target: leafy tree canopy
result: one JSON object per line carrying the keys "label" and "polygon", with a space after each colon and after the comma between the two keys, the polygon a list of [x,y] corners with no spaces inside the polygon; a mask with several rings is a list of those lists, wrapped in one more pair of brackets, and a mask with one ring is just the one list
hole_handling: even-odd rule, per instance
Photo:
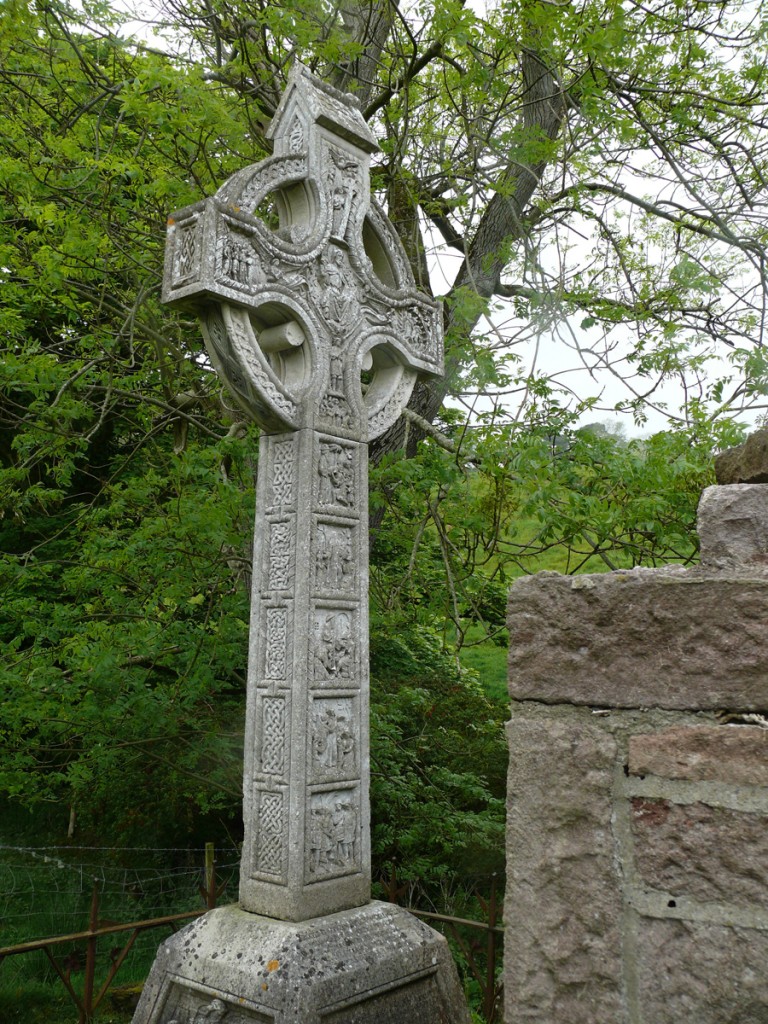
{"label": "leafy tree canopy", "polygon": [[[498,833],[500,720],[450,651],[489,636],[503,644],[503,597],[511,575],[535,570],[551,555],[565,571],[694,558],[693,509],[714,449],[739,437],[733,417],[762,405],[767,373],[763,351],[766,227],[766,20],[763,5],[732,0],[602,0],[408,4],[387,0],[167,3],[142,9],[159,33],[131,37],[123,15],[106,3],[0,0],[0,577],[3,599],[0,705],[0,789],[15,800],[50,802],[64,823],[73,804],[83,828],[100,822],[134,840],[237,817],[256,430],[240,420],[207,363],[197,325],[159,305],[165,222],[170,211],[209,195],[234,171],[270,152],[264,133],[294,58],[337,87],[354,91],[382,146],[372,175],[423,288],[443,296],[448,368],[446,382],[419,385],[405,416],[375,448],[372,586],[379,816],[378,855],[385,862],[471,858]],[[679,387],[669,410],[675,429],[639,442],[578,428],[579,417],[600,418],[599,384],[579,394],[535,364],[533,353],[558,345],[575,364],[613,376],[626,386],[625,405],[640,423],[670,381]],[[415,813],[417,783],[429,779],[429,843]],[[459,751],[461,706],[474,709]]]}

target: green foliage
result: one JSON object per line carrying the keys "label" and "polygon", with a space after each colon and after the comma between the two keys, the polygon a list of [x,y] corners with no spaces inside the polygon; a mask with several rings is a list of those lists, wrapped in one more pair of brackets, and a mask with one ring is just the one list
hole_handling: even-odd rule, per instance
{"label": "green foliage", "polygon": [[631,439],[594,428],[578,428],[576,416],[558,407],[552,394],[542,389],[541,403],[523,423],[499,423],[490,418],[467,433],[448,428],[456,437],[453,451],[429,440],[415,459],[386,459],[372,474],[373,498],[383,519],[372,546],[371,588],[377,603],[396,622],[444,622],[443,641],[460,647],[490,640],[505,646],[505,600],[509,582],[518,575],[548,569],[569,573],[658,565],[673,561],[688,565],[696,558],[695,515],[701,489],[713,482],[712,452],[740,441],[744,432],[728,421],[715,423],[702,416],[691,428],[660,432],[645,439]]}
{"label": "green foliage", "polygon": [[372,844],[376,873],[386,879],[394,869],[399,880],[419,880],[426,891],[462,876],[503,871],[503,837],[506,749],[501,724],[506,716],[505,706],[490,701],[477,681],[459,668],[455,659],[444,647],[438,631],[424,624],[396,629],[386,621],[375,622],[371,638],[372,697],[371,702],[372,760]]}
{"label": "green foliage", "polygon": [[[241,699],[247,638],[248,602],[242,579],[246,573],[252,490],[221,479],[222,446],[192,447],[181,455],[156,453],[153,467],[135,465],[101,491],[99,502],[60,517],[61,536],[20,555],[7,554],[0,564],[5,613],[2,639],[7,654],[1,677],[0,784],[4,792],[25,802],[67,800],[73,804],[83,827],[123,836],[129,846],[149,834],[157,841],[198,834],[208,815],[224,807],[228,819],[239,797],[242,750]],[[73,551],[72,533],[82,538]]]}
{"label": "green foliage", "polygon": [[[129,39],[108,3],[0,2],[0,552],[3,617],[0,626],[0,791],[17,804],[48,808],[60,838],[74,809],[81,836],[121,835],[127,845],[175,845],[238,826],[255,434],[238,421],[203,352],[198,326],[162,308],[159,297],[166,218],[172,210],[213,193],[228,175],[270,152],[264,132],[295,54],[335,85],[356,90],[382,144],[372,178],[392,211],[419,281],[427,285],[425,217],[463,260],[445,304],[450,387],[474,412],[443,411],[440,437],[402,459],[398,437],[372,471],[372,508],[381,521],[372,542],[374,841],[377,869],[428,880],[499,864],[504,771],[503,710],[456,660],[482,648],[502,694],[505,592],[513,576],[545,567],[571,572],[695,559],[692,530],[698,490],[711,479],[711,452],[739,438],[730,420],[742,400],[760,402],[768,374],[759,346],[765,239],[765,31],[739,26],[737,4],[632,7],[609,0],[572,4],[500,3],[483,15],[456,0],[419,5],[386,23],[313,3],[169,3],[167,33],[150,44]],[[678,426],[640,441],[576,427],[590,400],[570,403],[528,359],[525,344],[546,345],[562,325],[580,324],[605,366],[634,377],[628,407],[641,422],[646,401],[665,380],[685,383]],[[626,363],[613,368],[614,330],[630,340]],[[729,342],[730,365],[709,375],[722,340]],[[439,406],[433,387],[420,390],[428,421]],[[550,99],[531,102],[532,77]]]}

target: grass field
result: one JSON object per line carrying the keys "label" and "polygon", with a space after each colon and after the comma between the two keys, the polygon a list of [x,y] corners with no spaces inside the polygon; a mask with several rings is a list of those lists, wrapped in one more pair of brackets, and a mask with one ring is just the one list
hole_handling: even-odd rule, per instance
{"label": "grass field", "polygon": [[460,656],[462,666],[476,673],[486,693],[494,700],[504,701],[508,700],[507,679],[507,649],[492,643],[486,643],[475,646],[463,647]]}

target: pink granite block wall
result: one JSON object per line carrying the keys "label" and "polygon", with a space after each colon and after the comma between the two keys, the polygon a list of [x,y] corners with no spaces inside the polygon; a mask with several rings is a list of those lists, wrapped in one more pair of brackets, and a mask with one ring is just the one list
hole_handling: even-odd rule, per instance
{"label": "pink granite block wall", "polygon": [[703,563],[692,569],[668,568],[576,577],[545,573],[516,582],[510,594],[510,694],[506,920],[505,1021],[513,1024],[768,1024],[768,730],[762,713],[768,712],[768,484],[732,484],[705,490],[698,514]]}

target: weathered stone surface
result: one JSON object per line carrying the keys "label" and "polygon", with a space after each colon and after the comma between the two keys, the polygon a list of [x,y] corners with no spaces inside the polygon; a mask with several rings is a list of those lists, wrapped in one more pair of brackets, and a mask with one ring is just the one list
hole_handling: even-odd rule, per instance
{"label": "weathered stone surface", "polygon": [[701,561],[703,565],[726,568],[741,565],[768,565],[768,484],[735,484],[730,486],[715,486],[707,488],[703,491],[698,507],[697,530],[699,536]]}
{"label": "weathered stone surface", "polygon": [[768,907],[768,821],[765,816],[695,803],[686,805],[636,797],[631,802],[631,823],[635,866],[641,878],[652,888],[664,890],[676,896],[687,896],[703,902],[720,902],[753,907]]}
{"label": "weathered stone surface", "polygon": [[388,904],[373,903],[368,906],[296,924],[274,921],[229,906],[211,912],[180,931],[162,945],[138,1006],[137,1018],[149,1024],[195,1024],[213,1021],[228,1024],[330,1024],[469,1024],[469,1015],[445,939],[401,909]]}
{"label": "weathered stone surface", "polygon": [[[369,164],[376,145],[353,97],[339,94],[296,65],[269,130],[275,155],[232,176],[213,197],[169,218],[163,300],[198,313],[210,359],[243,410],[261,425],[245,737],[244,834],[239,907],[213,911],[162,947],[134,1019],[137,1024],[253,1024],[401,1024],[418,1018],[426,1024],[470,1023],[445,940],[400,909],[370,903],[368,682],[367,445],[398,418],[420,373],[440,374],[443,354],[439,306],[417,291],[406,255],[393,227],[370,196]],[[281,214],[274,232],[254,214],[271,196]],[[360,371],[371,374],[364,394]]]}
{"label": "weathered stone surface", "polygon": [[[296,64],[269,130],[274,156],[234,174],[212,198],[172,214],[168,225],[163,300],[198,314],[210,358],[238,404],[262,426],[259,459],[245,743],[244,800],[245,833],[239,896],[245,910],[295,922],[367,903],[370,895],[368,688],[367,441],[383,432],[401,414],[419,374],[440,374],[443,354],[439,306],[417,291],[401,242],[370,194],[370,158],[378,148],[353,97],[333,90]],[[269,197],[275,198],[281,222],[274,231],[254,214]],[[364,394],[360,383],[363,368],[371,375]]]}
{"label": "weathered stone surface", "polygon": [[612,735],[585,722],[569,723],[514,716],[508,727],[510,758],[507,813],[507,883],[505,909],[505,1013],[506,1021],[557,1024],[619,1024],[623,1019],[621,1008],[621,906],[611,830],[611,787],[616,748]]}
{"label": "weathered stone surface", "polygon": [[675,567],[572,577],[545,572],[515,581],[510,593],[508,621],[510,633],[510,693],[513,698],[614,707],[654,707],[674,709],[764,709],[768,701],[768,574],[755,572],[739,574]]}
{"label": "weathered stone surface", "polygon": [[768,935],[759,931],[672,920],[646,920],[641,921],[637,949],[638,991],[640,1011],[637,1019],[645,1024],[765,1024],[768,1020]]}
{"label": "weathered stone surface", "polygon": [[628,771],[635,776],[655,775],[667,778],[694,781],[705,780],[768,787],[768,729],[742,725],[721,725],[717,726],[685,726],[669,728],[655,733],[631,736],[629,740]]}
{"label": "weathered stone surface", "polygon": [[726,450],[715,457],[715,472],[717,483],[722,485],[739,484],[761,484],[768,483],[768,427],[754,432],[742,445]]}

